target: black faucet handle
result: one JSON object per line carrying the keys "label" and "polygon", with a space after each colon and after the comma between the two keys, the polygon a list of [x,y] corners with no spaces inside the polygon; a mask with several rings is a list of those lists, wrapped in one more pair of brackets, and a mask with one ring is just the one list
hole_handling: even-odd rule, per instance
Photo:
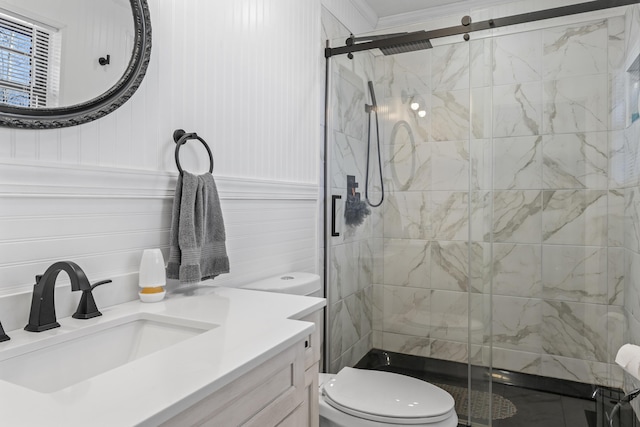
{"label": "black faucet handle", "polygon": [[36,284],[40,281],[43,276],[44,275],[36,275],[35,278]]}
{"label": "black faucet handle", "polygon": [[[110,279],[106,279],[108,280],[99,281],[91,285],[91,290],[90,288],[89,292],[98,286],[109,283],[112,283],[112,280]],[[86,290],[85,292],[87,292]]]}
{"label": "black faucet handle", "polygon": [[113,282],[110,279],[97,282],[91,285],[89,289],[82,290],[82,295],[78,307],[76,311],[72,316],[73,318],[80,319],[89,319],[95,317],[101,316],[102,314],[98,309],[94,298],[92,292],[92,290],[98,286],[108,283]]}
{"label": "black faucet handle", "polygon": [[5,332],[3,328],[1,322],[0,325],[0,342],[4,342],[5,341],[10,340],[10,338]]}

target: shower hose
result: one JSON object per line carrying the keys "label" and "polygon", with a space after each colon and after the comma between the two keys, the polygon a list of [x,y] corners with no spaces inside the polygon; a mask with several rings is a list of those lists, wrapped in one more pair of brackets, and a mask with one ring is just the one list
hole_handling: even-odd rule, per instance
{"label": "shower hose", "polygon": [[[365,188],[365,201],[372,207],[379,207],[384,202],[384,187],[381,159],[379,128],[376,99],[373,87],[373,83],[370,80],[368,83],[371,95],[372,102],[372,106],[365,105],[365,110],[368,114],[368,126],[367,149],[366,167]],[[377,145],[378,166],[381,190],[381,194],[380,201],[376,204],[371,202],[369,198],[369,170],[371,146],[371,112],[375,113],[375,122]]]}

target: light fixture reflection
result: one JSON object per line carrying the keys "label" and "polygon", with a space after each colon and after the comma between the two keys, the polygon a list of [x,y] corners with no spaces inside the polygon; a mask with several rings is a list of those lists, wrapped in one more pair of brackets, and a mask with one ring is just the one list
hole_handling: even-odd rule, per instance
{"label": "light fixture reflection", "polygon": [[424,110],[419,110],[418,112],[418,116],[422,118],[424,118],[426,115],[426,111]]}
{"label": "light fixture reflection", "polygon": [[420,104],[416,101],[412,101],[410,105],[410,108],[414,111],[416,111],[420,108]]}

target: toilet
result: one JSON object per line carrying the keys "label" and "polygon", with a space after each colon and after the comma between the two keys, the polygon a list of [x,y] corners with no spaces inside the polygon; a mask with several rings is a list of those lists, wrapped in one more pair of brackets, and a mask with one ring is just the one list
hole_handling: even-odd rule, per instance
{"label": "toilet", "polygon": [[[394,373],[345,367],[336,374],[319,374],[319,401],[320,427],[384,427],[403,426],[426,427],[458,427],[458,421],[453,397],[446,391],[430,383],[407,376]],[[294,272],[251,283],[241,287],[246,289],[302,295],[321,296],[320,276],[314,274],[301,272]]]}

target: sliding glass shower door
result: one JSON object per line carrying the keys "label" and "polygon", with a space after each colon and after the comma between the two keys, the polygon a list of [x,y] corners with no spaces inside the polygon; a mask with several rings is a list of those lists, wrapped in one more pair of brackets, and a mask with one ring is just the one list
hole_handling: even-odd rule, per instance
{"label": "sliding glass shower door", "polygon": [[[328,70],[329,98],[326,128],[328,143],[325,155],[328,161],[327,174],[327,270],[328,298],[327,371],[336,372],[344,366],[353,366],[373,349],[382,351],[384,355],[408,355],[417,357],[392,368],[385,368],[385,363],[396,364],[382,359],[373,362],[373,367],[409,372],[412,364],[427,360],[440,361],[458,372],[456,380],[442,385],[457,398],[460,418],[466,420],[471,407],[468,403],[470,380],[475,390],[489,391],[489,378],[480,374],[470,377],[470,362],[480,362],[486,333],[487,303],[480,292],[474,292],[471,275],[470,250],[478,250],[471,243],[472,198],[478,196],[469,188],[472,180],[471,141],[471,99],[470,44],[458,39],[431,49],[389,56],[368,52],[355,53],[353,60],[343,56],[332,58]],[[357,199],[364,203],[369,195],[368,215],[358,225],[348,225],[345,216]],[[365,106],[374,100],[367,84],[373,82],[378,111],[368,112]],[[344,37],[331,41],[335,46],[344,43]],[[382,165],[379,169],[377,129]],[[382,206],[373,207],[383,198]]]}
{"label": "sliding glass shower door", "polygon": [[[388,56],[368,51],[331,58],[328,69],[327,162],[327,249],[328,322],[326,371],[355,365],[373,348],[379,364],[406,363],[395,370],[424,378],[453,393],[460,420],[473,425],[507,425],[529,415],[551,426],[558,417],[570,417],[562,406],[579,407],[579,416],[595,416],[596,403],[588,398],[596,387],[614,392],[622,387],[622,371],[612,361],[624,338],[624,157],[621,152],[625,122],[620,91],[624,80],[625,22],[624,10],[596,15],[582,15],[471,34],[469,42],[458,36],[432,40],[433,48]],[[358,225],[345,225],[344,213],[351,195],[364,200],[369,145],[369,196],[376,203],[384,193],[384,202]],[[526,409],[535,403],[530,394],[515,392],[514,386],[563,393],[570,401],[557,397],[557,409],[532,414]],[[372,103],[368,82],[373,81],[379,121],[383,190],[379,182],[374,117],[364,106]],[[348,33],[326,12],[325,21],[341,37],[330,40],[332,46],[342,45]]]}

